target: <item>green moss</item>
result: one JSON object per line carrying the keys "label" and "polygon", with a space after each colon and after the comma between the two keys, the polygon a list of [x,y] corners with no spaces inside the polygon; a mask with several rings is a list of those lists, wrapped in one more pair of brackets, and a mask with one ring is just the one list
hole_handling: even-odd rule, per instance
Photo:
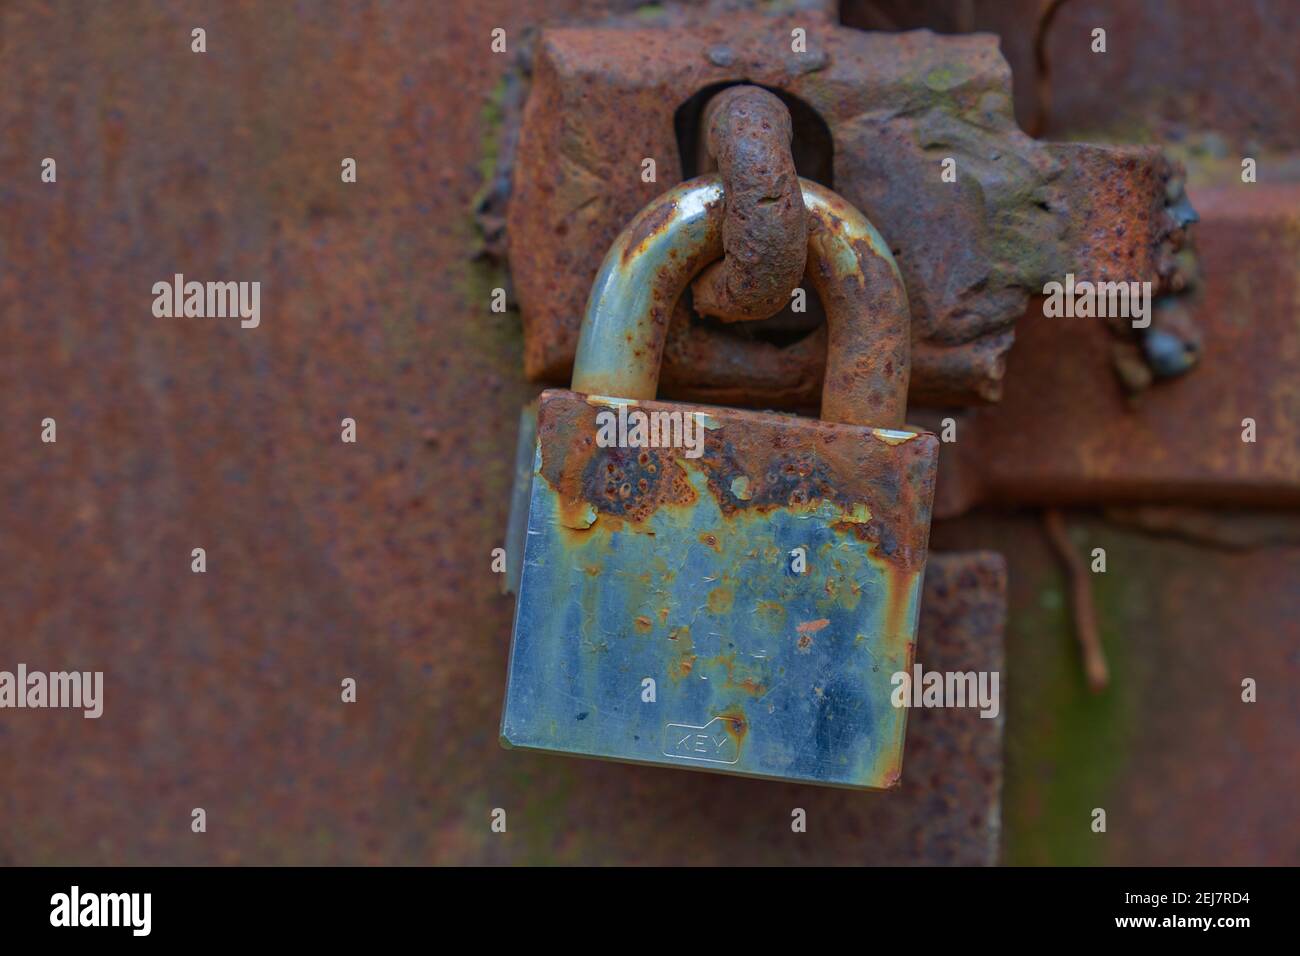
{"label": "green moss", "polygon": [[957,85],[961,80],[956,71],[948,66],[939,66],[929,71],[924,78],[925,85],[932,90],[942,92],[950,89]]}
{"label": "green moss", "polygon": [[[522,330],[517,311],[493,312],[491,306],[494,289],[507,287],[506,271],[503,265],[483,258],[475,258],[466,261],[457,289],[468,310],[475,319],[467,323],[462,332],[462,344],[469,352],[499,364],[504,356],[510,356],[504,361],[511,367],[521,369],[522,353]],[[467,223],[465,232],[472,233],[473,226]]]}
{"label": "green moss", "polygon": [[507,88],[507,81],[504,73],[497,81],[479,112],[479,121],[481,133],[480,144],[480,157],[477,167],[482,187],[489,187],[495,174],[499,153],[501,132],[504,121],[504,104]]}
{"label": "green moss", "polygon": [[[1127,618],[1133,579],[1112,573],[1091,576],[1103,646],[1110,666],[1111,684],[1103,693],[1093,694],[1086,685],[1063,574],[1048,564],[1037,570],[1039,600],[1013,614],[1007,628],[1009,677],[1007,771],[1004,796],[1003,862],[1014,865],[1086,865],[1106,862],[1107,835],[1092,832],[1092,810],[1099,807],[1113,813],[1112,799],[1124,769],[1133,710],[1122,622]],[[1115,553],[1104,537],[1104,525],[1089,525],[1089,548],[1098,544]]]}
{"label": "green moss", "polygon": [[[523,814],[522,838],[525,844],[524,852],[515,858],[515,862],[527,865],[562,865],[580,862],[582,856],[589,856],[591,848],[580,841],[563,839],[565,829],[557,824],[568,819],[574,802],[571,769],[562,758],[529,755],[529,759],[537,772],[521,775],[518,779],[522,786],[520,792],[528,795]],[[569,854],[557,853],[557,844],[570,846]]]}

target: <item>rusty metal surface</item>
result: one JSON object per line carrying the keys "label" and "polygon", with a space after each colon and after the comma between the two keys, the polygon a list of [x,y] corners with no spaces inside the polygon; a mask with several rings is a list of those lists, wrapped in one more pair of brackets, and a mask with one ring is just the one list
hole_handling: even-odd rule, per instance
{"label": "rusty metal surface", "polygon": [[[1081,143],[1052,143],[1047,148],[1061,166],[1061,186],[1071,197],[1070,214],[1063,241],[1070,251],[1066,260],[1075,264],[1068,269],[1081,281],[1152,281],[1154,293],[1183,291],[1186,281],[1176,254],[1187,244],[1189,228],[1198,221],[1198,214],[1186,195],[1183,169],[1158,149],[1146,146],[1100,146]],[[1145,250],[1149,258],[1135,271],[1133,259],[1134,246]]]}
{"label": "rusty metal surface", "polygon": [[[578,346],[572,386],[577,391],[624,398],[653,398],[657,394],[661,358],[672,312],[688,280],[721,253],[725,197],[717,174],[685,182],[647,204],[617,237],[603,259],[590,294]],[[885,427],[901,426],[904,420],[910,368],[909,310],[901,276],[887,246],[869,221],[836,194],[813,183],[800,180],[808,230],[808,281],[826,307],[827,370],[822,390],[821,417],[831,421]]]}
{"label": "rusty metal surface", "polygon": [[[1192,189],[1203,227],[1197,242],[1204,277],[1185,305],[1201,331],[1203,359],[1194,374],[1155,385],[1130,398],[1125,393],[1113,367],[1114,339],[1105,324],[1092,319],[1047,318],[1031,310],[1018,324],[1018,342],[1010,357],[1003,404],[957,413],[956,441],[942,446],[936,516],[951,516],[983,503],[1060,504],[1142,502],[1295,506],[1300,503],[1300,329],[1296,319],[1300,290],[1300,185],[1236,183]],[[1256,422],[1257,442],[1242,442],[1244,418]],[[937,416],[912,416],[933,428]]]}
{"label": "rusty metal surface", "polygon": [[1102,512],[1108,521],[1118,526],[1137,528],[1154,534],[1172,536],[1188,541],[1223,549],[1244,551],[1274,546],[1300,544],[1300,512],[1292,510],[1213,508],[1200,508],[1172,505],[1109,506]]}
{"label": "rusty metal surface", "polygon": [[[493,26],[517,36],[540,15],[604,13],[606,3],[485,1],[448,18],[437,4],[356,2],[203,4],[31,2],[0,7],[0,322],[6,343],[0,356],[0,484],[6,503],[0,518],[0,667],[104,669],[105,713],[96,721],[58,711],[5,711],[0,719],[0,861],[31,864],[488,862],[527,858],[530,838],[492,842],[487,813],[529,783],[495,743],[511,611],[488,567],[505,525],[514,420],[532,390],[523,384],[517,318],[488,311],[490,292],[504,277],[474,262],[471,207],[492,133],[481,117],[506,64],[485,53]],[[261,327],[151,316],[150,284],[179,270],[198,278],[262,281]],[[193,25],[207,27],[209,54],[189,52]],[[358,183],[340,183],[341,157],[358,158]],[[43,156],[58,158],[58,184],[39,182]],[[339,442],[341,417],[358,420],[357,444]],[[358,679],[357,704],[340,704],[342,677]],[[58,420],[58,444],[39,442],[43,417]],[[190,573],[190,550],[207,548],[208,573]],[[190,832],[193,807],[208,809],[208,833]]]}
{"label": "rusty metal surface", "polygon": [[[845,21],[883,29],[927,26],[947,31],[994,30],[1013,69],[1021,125],[1055,136],[1165,142],[1186,159],[1202,270],[1176,308],[1200,327],[1201,362],[1183,380],[1152,383],[1127,399],[1113,369],[1112,337],[1084,321],[1066,327],[1028,315],[1018,321],[1002,406],[959,421],[957,445],[942,445],[938,511],[956,512],[978,501],[1148,502],[1068,516],[1073,546],[1081,555],[1103,546],[1108,573],[1090,575],[1099,631],[1111,666],[1112,686],[1100,696],[1088,691],[1075,640],[1068,584],[1049,547],[1040,516],[1000,512],[936,523],[935,547],[989,546],[1006,554],[1010,567],[1008,650],[1012,680],[1004,803],[1004,860],[1016,864],[1296,865],[1300,838],[1291,804],[1300,765],[1300,663],[1295,654],[1300,553],[1296,545],[1297,420],[1298,211],[1296,137],[1295,5],[1288,2],[1066,2],[1043,37],[1047,69],[1041,76],[1034,66],[1035,23],[1047,6],[1034,0],[867,0],[845,4]],[[1241,679],[1261,674],[1271,693],[1251,706],[1241,701]],[[1240,418],[1270,422],[1256,446],[1240,444]],[[1108,809],[1108,833],[1096,834],[1083,824],[1095,806]],[[1243,155],[1259,158],[1259,184],[1240,183]],[[1108,29],[1108,54],[1093,55],[1088,41],[1094,26]]]}
{"label": "rusty metal surface", "polygon": [[[1165,207],[1178,205],[1173,172],[1150,153],[1102,150],[1087,156],[1033,141],[1018,130],[1011,115],[1010,74],[991,37],[941,37],[925,32],[886,36],[845,29],[810,12],[775,16],[735,16],[683,30],[544,30],[533,61],[532,90],[522,121],[508,222],[512,275],[525,322],[527,371],[533,380],[566,381],[576,345],[579,315],[599,258],[632,214],[681,176],[673,124],[676,107],[709,85],[743,80],[783,91],[806,102],[827,122],[833,142],[835,189],[864,212],[888,239],[906,281],[913,312],[913,398],[917,401],[966,403],[997,400],[1014,321],[1044,282],[1089,264],[1079,258],[1100,248],[1122,265],[1125,278],[1168,280],[1167,243],[1179,241]],[[665,396],[786,407],[816,403],[819,344],[810,337],[787,347],[722,334],[679,315],[670,332],[663,379]],[[1117,228],[1104,243],[1078,230],[1102,200]],[[790,53],[790,30],[797,25],[808,29],[809,53]],[[644,157],[657,158],[659,183],[643,183],[636,174]],[[939,160],[950,155],[957,163],[958,181],[943,189]],[[709,53],[721,43],[730,51],[724,66]]]}
{"label": "rusty metal surface", "polygon": [[[1233,149],[1270,154],[1300,149],[1300,75],[1293,40],[1300,27],[1300,12],[1290,0],[1263,0],[1245,5],[1234,0],[1071,0],[1049,3],[1042,0],[846,0],[840,6],[843,23],[863,29],[904,30],[926,27],[945,33],[989,32],[996,34],[1013,72],[1016,113],[1022,127],[1036,136],[1142,142],[1192,141],[1225,155]],[[1105,28],[1109,42],[1104,56],[1091,51],[1093,29]]]}
{"label": "rusty metal surface", "polygon": [[[0,6],[0,319],[7,341],[0,363],[0,485],[8,503],[0,519],[0,665],[104,668],[106,709],[98,721],[57,712],[7,711],[0,721],[0,862],[34,864],[645,862],[993,862],[996,843],[1001,724],[968,712],[917,712],[908,757],[920,785],[877,800],[858,794],[505,753],[496,743],[512,605],[488,567],[505,528],[515,420],[534,390],[523,384],[517,316],[492,314],[486,304],[505,275],[476,260],[472,209],[498,139],[490,117],[507,62],[483,53],[494,26],[517,38],[540,19],[604,16],[609,3],[483,0],[447,18],[436,4],[355,2],[206,4],[121,2],[111,6],[34,2]],[[926,596],[920,639],[926,666],[999,667],[1003,579],[991,569],[986,587]],[[262,326],[249,331],[150,316],[150,284],[180,268],[198,278],[245,278],[265,283]],[[209,30],[206,60],[188,51],[194,23]],[[790,806],[810,810],[809,833],[789,833]],[[39,183],[40,157],[58,157],[58,185]],[[340,156],[358,157],[358,183],[339,183]],[[358,678],[357,704],[339,703],[341,677]],[[358,419],[358,443],[339,443],[339,419]],[[57,445],[39,443],[40,419],[58,419]],[[190,548],[207,547],[207,575],[190,573]],[[490,810],[509,810],[509,834],[490,833]],[[208,833],[190,831],[193,807],[208,810]],[[925,657],[927,643],[947,650],[951,666]],[[935,582],[946,559],[932,556],[927,577]]]}
{"label": "rusty metal surface", "polygon": [[[1046,55],[1051,66],[1048,135],[1083,128],[1104,135],[1133,136],[1135,132],[1168,139],[1184,131],[1206,132],[1254,151],[1300,150],[1300,64],[1295,41],[1300,32],[1300,7],[1288,1],[1241,4],[1230,0],[1147,0],[1138,4],[1122,0],[1072,0],[1064,4],[1047,38]],[[1095,27],[1104,27],[1115,39],[1102,57],[1091,53],[1087,40]]]}
{"label": "rusty metal surface", "polygon": [[[0,6],[0,320],[7,342],[0,364],[0,483],[9,504],[0,520],[0,665],[108,666],[106,712],[98,722],[30,711],[0,719],[0,861],[30,863],[994,862],[1001,826],[1008,862],[1296,863],[1296,793],[1295,548],[1228,554],[1071,521],[1081,549],[1095,537],[1129,572],[1102,578],[1097,600],[1117,695],[1084,692],[1056,569],[1037,519],[986,515],[958,546],[1000,547],[1013,562],[1006,821],[1000,824],[1002,724],[965,711],[919,710],[908,722],[907,777],[899,792],[864,794],[501,752],[495,743],[511,607],[485,569],[505,527],[514,420],[534,390],[521,384],[518,321],[485,308],[505,273],[473,257],[479,239],[470,214],[510,138],[496,114],[508,87],[506,59],[483,54],[492,27],[516,40],[539,23],[592,21],[614,11],[680,22],[678,8],[572,0],[485,0],[445,17],[436,5],[397,3],[85,4],[32,1]],[[1292,384],[1294,291],[1285,204],[1247,201],[1239,220],[1226,193],[1214,260],[1207,349],[1234,364],[1214,386],[1285,414],[1263,385],[1268,375]],[[936,669],[1001,669],[1004,562],[931,553],[923,594],[918,659]],[[1297,129],[1261,74],[1287,65],[1264,52],[1294,31],[1223,38],[1277,6],[1232,6],[1210,29],[1147,52],[1172,55],[1200,38],[1216,47],[1214,66],[1189,71],[1184,116],[1245,91],[1281,121],[1249,124],[1276,147]],[[262,279],[269,308],[257,335],[148,318],[148,285],[183,265],[197,277]],[[779,384],[793,380],[781,359],[717,351],[740,393],[748,365]],[[1178,520],[1177,532],[1277,544],[1267,515],[1214,532]],[[1050,374],[1070,371],[1054,360],[1018,398],[1070,419]],[[1272,674],[1257,710],[1240,704],[1238,674]],[[1098,802],[1112,808],[1110,840],[1077,825]],[[1190,420],[1159,414],[1151,442],[1191,431]],[[360,157],[356,192],[339,192],[339,156]],[[705,336],[667,345],[710,369]],[[33,438],[44,415],[59,418],[59,444],[42,448]],[[360,679],[359,703],[340,709],[337,682],[346,673]],[[43,155],[60,157],[57,188],[34,175]],[[209,28],[207,59],[188,53],[189,28]],[[189,548],[208,545],[209,574],[190,576]],[[338,419],[359,418],[359,444],[338,444]],[[809,833],[789,833],[790,807],[809,809]],[[509,808],[510,833],[492,835],[487,813]],[[209,833],[191,833],[189,810],[209,809]],[[1005,36],[1001,48],[1014,64],[1021,39]],[[1093,422],[1127,411],[1107,399]],[[806,370],[824,345],[788,362]],[[1157,409],[1179,394],[1153,387]],[[1254,114],[1225,108],[1215,123]]]}
{"label": "rusty metal surface", "polygon": [[791,149],[792,123],[788,108],[775,96],[759,87],[743,85],[727,89],[712,98],[705,109],[706,142],[709,155],[715,160],[724,188],[725,217],[722,228],[723,260],[706,268],[692,285],[694,307],[697,311],[729,322],[769,318],[785,306],[803,274],[807,251],[807,225],[800,185]]}
{"label": "rusty metal surface", "polygon": [[[536,459],[502,730],[508,746],[702,770],[874,789],[898,785],[908,710],[891,702],[892,675],[912,670],[937,447],[934,436],[743,410],[648,401],[635,403],[550,389],[541,396]],[[687,416],[701,429],[698,447],[612,444],[600,418],[670,420]],[[795,548],[806,554],[807,571],[790,568]],[[643,699],[645,678],[657,684],[656,700]]]}

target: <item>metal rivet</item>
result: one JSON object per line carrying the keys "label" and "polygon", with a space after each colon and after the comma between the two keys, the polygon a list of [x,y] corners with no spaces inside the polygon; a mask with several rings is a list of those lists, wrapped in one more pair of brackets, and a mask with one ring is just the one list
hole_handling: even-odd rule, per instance
{"label": "metal rivet", "polygon": [[708,49],[707,56],[710,62],[715,65],[721,67],[730,67],[735,61],[735,55],[733,50],[728,46],[724,44],[715,44]]}

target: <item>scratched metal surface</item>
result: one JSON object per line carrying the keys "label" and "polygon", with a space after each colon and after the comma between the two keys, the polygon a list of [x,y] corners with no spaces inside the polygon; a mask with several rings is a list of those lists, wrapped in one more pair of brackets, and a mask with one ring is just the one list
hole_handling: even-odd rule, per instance
{"label": "scratched metal surface", "polygon": [[[541,398],[538,445],[502,729],[503,741],[514,747],[880,790],[898,781],[908,711],[891,705],[892,674],[911,670],[938,443],[933,435],[871,429],[740,410],[655,402],[629,403],[549,390]],[[598,447],[597,416],[621,406],[634,412],[700,415],[704,435],[696,458],[679,449]],[[642,679],[655,680],[657,701],[642,701]],[[808,570],[795,572],[789,555],[804,548]]]}

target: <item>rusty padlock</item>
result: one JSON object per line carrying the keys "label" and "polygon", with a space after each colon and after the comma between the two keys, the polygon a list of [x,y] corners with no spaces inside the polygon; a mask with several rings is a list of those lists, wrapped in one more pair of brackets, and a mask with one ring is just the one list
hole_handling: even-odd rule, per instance
{"label": "rusty padlock", "polygon": [[829,349],[820,420],[776,413],[654,401],[666,327],[676,301],[692,277],[721,254],[722,186],[717,175],[682,183],[650,204],[624,229],[603,261],[587,305],[571,390],[551,389],[542,394],[501,735],[503,746],[857,788],[886,789],[899,781],[907,711],[891,704],[892,676],[912,669],[920,589],[925,565],[938,446],[934,435],[903,428],[909,372],[909,311],[903,282],[887,247],[865,217],[828,189],[801,181],[809,222],[808,277],[828,312]]}

